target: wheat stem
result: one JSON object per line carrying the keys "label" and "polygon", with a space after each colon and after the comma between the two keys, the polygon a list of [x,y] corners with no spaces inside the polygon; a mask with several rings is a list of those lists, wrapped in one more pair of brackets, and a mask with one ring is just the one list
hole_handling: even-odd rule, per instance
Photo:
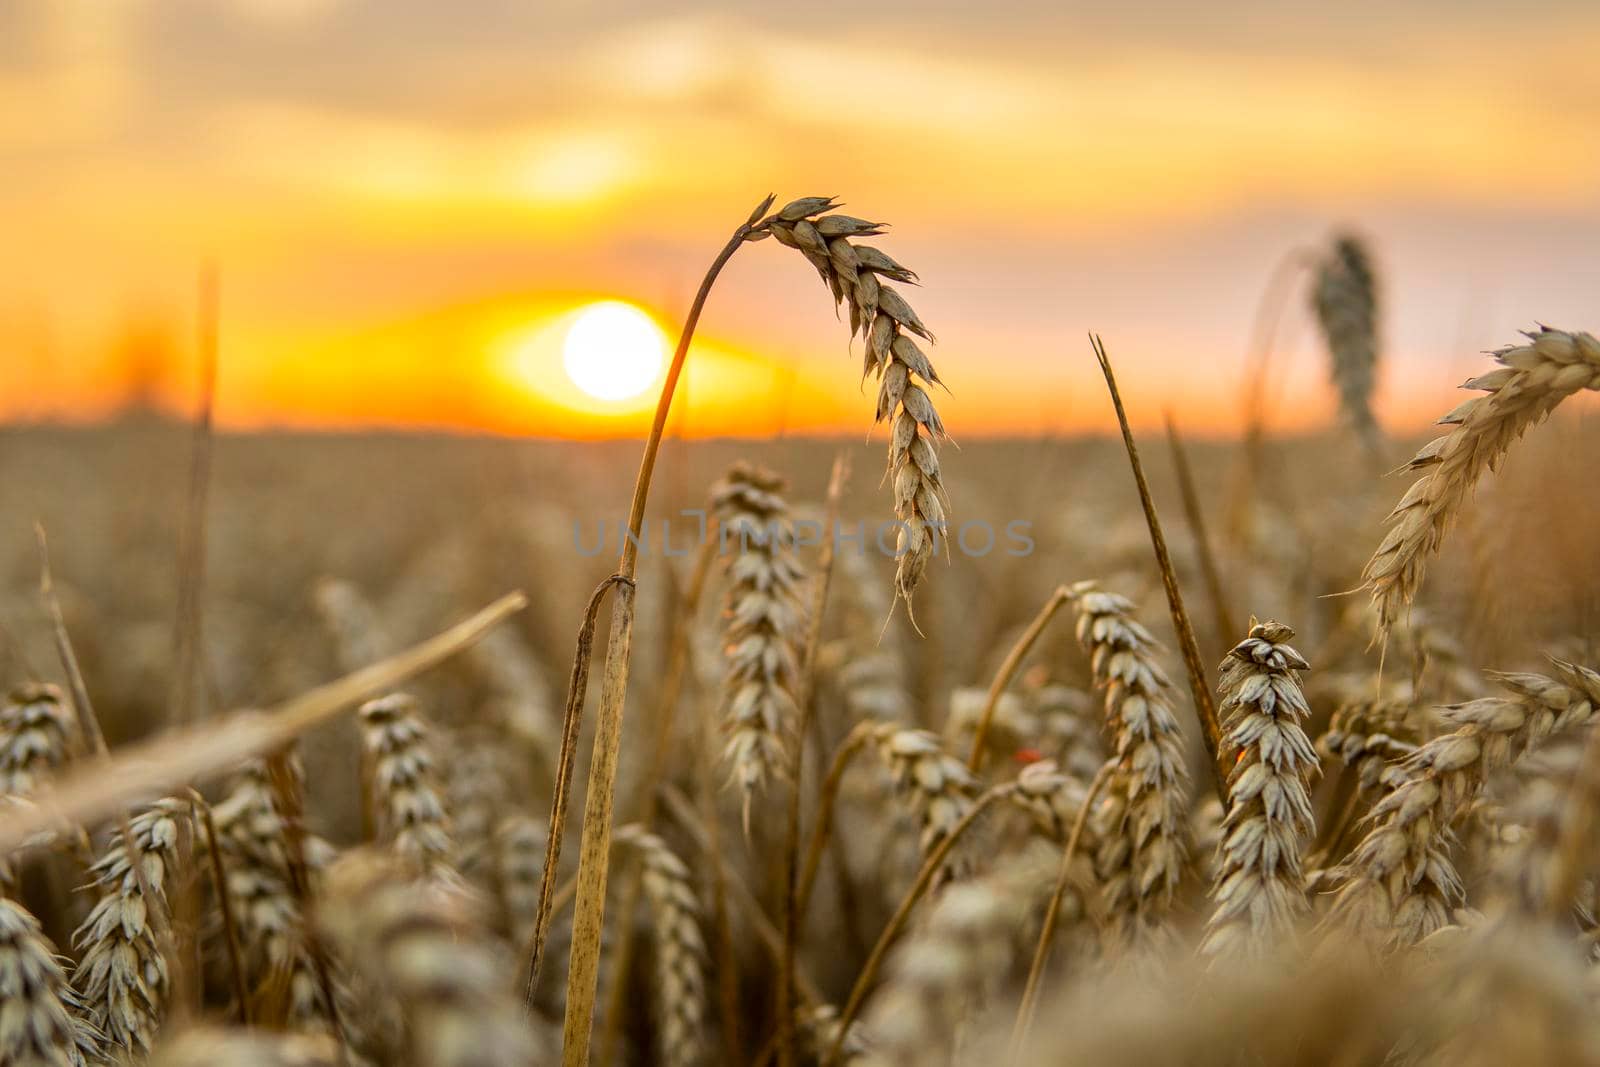
{"label": "wheat stem", "polygon": [[612,812],[634,617],[634,575],[637,559],[637,542],[655,464],[672,399],[698,321],[716,278],[772,202],[771,196],[734,233],[710,266],[691,306],[660,395],[634,489],[628,525],[631,536],[624,537],[618,574],[629,581],[620,584],[613,606],[582,827],[577,888],[563,1028],[563,1063],[568,1067],[583,1067],[587,1064],[597,986],[600,947],[609,863]]}
{"label": "wheat stem", "polygon": [[1070,594],[1066,586],[1058,586],[1051,595],[1008,653],[995,675],[987,692],[982,710],[976,724],[967,766],[975,774],[981,770],[987,737],[994,714],[1002,695],[1027,655],[1061,607],[1070,601]]}
{"label": "wheat stem", "polygon": [[1200,720],[1202,734],[1214,773],[1218,796],[1226,803],[1226,781],[1230,767],[1221,750],[1221,729],[1193,629],[1187,614],[1167,546],[1108,356],[1100,337],[1091,335],[1092,346],[1107,383],[1139,494],[1187,673],[1196,712]]}

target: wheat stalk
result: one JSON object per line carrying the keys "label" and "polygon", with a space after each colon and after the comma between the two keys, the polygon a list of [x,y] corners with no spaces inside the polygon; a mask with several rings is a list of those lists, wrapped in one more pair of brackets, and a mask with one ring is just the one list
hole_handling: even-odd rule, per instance
{"label": "wheat stalk", "polygon": [[1413,601],[1423,578],[1428,557],[1435,554],[1474,486],[1489,471],[1493,471],[1515,440],[1546,417],[1567,397],[1579,391],[1600,389],[1600,342],[1587,332],[1574,333],[1542,327],[1525,335],[1529,343],[1504,347],[1493,354],[1501,368],[1468,380],[1462,388],[1482,390],[1486,395],[1468,399],[1438,421],[1450,430],[1423,447],[1407,465],[1408,470],[1424,472],[1388,515],[1391,526],[1362,574],[1378,612],[1378,636],[1384,640],[1403,609]]}
{"label": "wheat stalk", "polygon": [[1341,410],[1366,447],[1376,455],[1381,445],[1380,432],[1371,409],[1377,359],[1377,303],[1375,275],[1366,246],[1357,238],[1348,234],[1339,236],[1317,263],[1311,301],[1329,352],[1331,378],[1339,394]]}
{"label": "wheat stalk", "polygon": [[1228,783],[1228,803],[1218,869],[1211,894],[1215,904],[1201,949],[1211,955],[1239,952],[1260,957],[1287,942],[1307,906],[1300,852],[1304,840],[1314,828],[1308,781],[1320,769],[1316,753],[1301,724],[1310,714],[1297,674],[1310,665],[1288,642],[1295,631],[1277,622],[1253,623],[1247,637],[1230,651],[1222,666],[1218,694],[1226,744],[1239,753]]}
{"label": "wheat stalk", "polygon": [[617,843],[635,849],[643,866],[643,889],[651,911],[651,929],[654,946],[654,990],[659,1002],[658,1035],[659,1062],[670,1067],[690,1067],[703,1062],[706,1054],[704,1035],[707,1010],[706,981],[706,946],[701,931],[701,910],[687,865],[660,838],[635,824],[619,828],[613,837]]}
{"label": "wheat stalk", "polygon": [[449,822],[440,792],[428,728],[413,697],[396,693],[367,702],[358,709],[364,749],[371,763],[371,797],[378,838],[392,845],[399,855],[427,870],[446,869],[454,848]]}
{"label": "wheat stalk", "polygon": [[1451,907],[1462,898],[1462,884],[1449,857],[1452,824],[1481,792],[1489,775],[1511,764],[1556,733],[1587,724],[1600,700],[1600,674],[1572,663],[1551,658],[1555,678],[1536,674],[1490,674],[1512,697],[1488,697],[1442,709],[1456,730],[1430,740],[1405,761],[1409,779],[1374,805],[1372,828],[1335,875],[1344,882],[1326,920],[1330,927],[1409,946],[1449,924]]}
{"label": "wheat stalk", "polygon": [[402,859],[364,850],[342,856],[327,873],[327,891],[317,916],[365,982],[393,998],[404,1022],[406,1051],[397,1061],[424,1067],[453,1067],[540,1062],[549,1050],[542,1048],[514,997],[510,958],[500,954],[477,920],[466,894],[438,878],[412,878],[409,864]]}
{"label": "wheat stalk", "polygon": [[132,817],[128,832],[143,869],[135,869],[122,837],[116,837],[90,870],[100,898],[73,937],[82,954],[73,981],[86,1003],[92,1025],[105,1036],[106,1048],[150,1051],[159,1027],[168,990],[168,961],[164,958],[158,932],[169,918],[165,887],[179,857],[180,838],[189,831],[189,804],[167,798]]}
{"label": "wheat stalk", "polygon": [[33,915],[17,903],[0,897],[0,1063],[12,1067],[79,1067],[96,1060],[104,1037],[94,1028],[76,991],[69,985],[60,958]]}
{"label": "wheat stalk", "polygon": [[28,796],[67,761],[76,733],[74,718],[56,685],[28,683],[14,689],[0,710],[0,795]]}
{"label": "wheat stalk", "polygon": [[1160,645],[1132,615],[1133,603],[1119,595],[1102,591],[1092,582],[1079,582],[1070,588],[1078,613],[1076,633],[1089,654],[1096,685],[1104,690],[1105,716],[1118,766],[1090,823],[1100,842],[1095,864],[1104,883],[1108,910],[1115,916],[1130,917],[1146,928],[1157,924],[1170,904],[1185,862],[1189,779],[1183,760],[1182,739],[1171,701],[1171,683],[1156,659]]}
{"label": "wheat stalk", "polygon": [[875,420],[890,424],[889,463],[898,526],[895,589],[910,611],[912,594],[926,572],[946,523],[943,483],[935,446],[946,434],[925,385],[942,384],[933,366],[911,335],[932,342],[934,338],[899,292],[879,279],[915,284],[916,275],[876,248],[853,241],[882,234],[884,225],[834,212],[839,205],[830,197],[808,197],[791,202],[756,225],[751,240],[770,234],[784,245],[799,250],[827,284],[836,302],[847,305],[852,338],[859,332],[865,341],[863,376],[878,375],[879,387]]}
{"label": "wheat stalk", "polygon": [[740,463],[712,488],[712,504],[721,525],[723,544],[733,546],[726,565],[729,586],[726,597],[724,641],[726,665],[723,702],[728,741],[724,755],[742,792],[746,827],[753,798],[769,778],[783,774],[785,745],[791,741],[797,715],[794,695],[799,673],[798,655],[804,620],[799,590],[805,574],[795,555],[793,534],[782,497],[783,480],[771,472]]}

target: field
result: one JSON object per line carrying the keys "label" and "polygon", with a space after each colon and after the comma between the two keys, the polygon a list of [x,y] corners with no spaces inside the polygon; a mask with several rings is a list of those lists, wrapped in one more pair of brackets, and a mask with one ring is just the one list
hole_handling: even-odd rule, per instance
{"label": "field", "polygon": [[[1207,738],[1123,443],[1115,439],[977,441],[941,451],[946,507],[967,533],[933,557],[914,592],[915,628],[897,591],[880,440],[664,441],[631,600],[636,609],[619,740],[605,741],[607,613],[600,610],[558,870],[542,885],[569,677],[585,601],[614,568],[639,446],[420,435],[219,435],[211,458],[203,574],[185,551],[191,430],[149,417],[88,429],[17,427],[0,434],[0,601],[7,700],[0,758],[13,823],[42,831],[12,843],[0,940],[0,1062],[277,1063],[555,1063],[584,1024],[592,1063],[1171,1063],[1600,1063],[1593,999],[1596,760],[1581,729],[1600,697],[1594,665],[1600,590],[1595,429],[1577,404],[1533,432],[1460,508],[1439,556],[1384,636],[1362,575],[1410,474],[1381,477],[1422,444],[1378,439],[1369,456],[1352,433],[1184,444],[1216,582],[1213,590],[1167,439],[1141,429],[1141,451],[1221,737]],[[243,740],[248,709],[273,708],[437,633],[515,588],[529,603],[436,667],[340,700],[286,750]],[[618,763],[599,949],[585,964],[580,846],[596,729]],[[104,782],[40,586],[35,520],[48,532],[54,595],[110,754],[146,784]],[[167,773],[162,759],[220,738],[258,757]],[[728,540],[785,519],[865,536]],[[709,543],[689,509],[710,509],[725,534]],[[821,625],[810,626],[821,569],[830,573]],[[592,1025],[570,1002],[590,974]],[[523,993],[535,944],[542,956],[526,1014]],[[836,457],[849,463],[836,501],[827,500]],[[180,589],[200,578],[198,608],[180,609]]]}

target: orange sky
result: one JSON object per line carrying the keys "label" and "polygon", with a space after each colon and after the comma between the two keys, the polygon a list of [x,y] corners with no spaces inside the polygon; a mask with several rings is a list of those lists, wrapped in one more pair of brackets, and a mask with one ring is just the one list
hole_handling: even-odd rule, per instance
{"label": "orange sky", "polygon": [[[1188,426],[1228,430],[1251,317],[1267,275],[1283,253],[1351,223],[1372,237],[1384,273],[1386,361],[1378,409],[1398,429],[1453,406],[1452,385],[1534,320],[1592,329],[1600,219],[1600,13],[1584,3],[1223,4],[1152,0],[1115,6],[1035,2],[752,5],[285,0],[18,0],[0,6],[0,233],[0,417],[96,417],[120,400],[144,353],[171,353],[158,394],[179,407],[191,392],[195,272],[211,256],[223,269],[223,358],[217,414],[225,426],[426,425],[581,437],[637,432],[643,411],[604,414],[517,371],[516,346],[586,301],[621,298],[646,308],[671,330],[722,237],[762,194],[839,193],[855,212],[895,224],[881,244],[924,277],[913,302],[942,342],[932,354],[953,393],[940,404],[955,437],[1102,428],[1110,414],[1083,336],[1103,333],[1141,422],[1171,406]],[[872,407],[825,292],[798,256],[769,242],[741,250],[710,302],[680,419],[693,434],[865,429]],[[1282,327],[1281,424],[1315,426],[1331,415],[1315,337],[1298,295]]]}

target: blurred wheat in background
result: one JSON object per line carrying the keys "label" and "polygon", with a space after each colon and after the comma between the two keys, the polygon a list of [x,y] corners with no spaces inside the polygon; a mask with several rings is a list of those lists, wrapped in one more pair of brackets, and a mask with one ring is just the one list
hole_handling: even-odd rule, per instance
{"label": "blurred wheat in background", "polygon": [[[659,17],[596,30],[589,12],[438,11],[411,3],[47,5],[0,6],[0,102],[34,92],[38,109],[0,126],[18,192],[0,222],[37,254],[0,265],[0,850],[0,1067],[92,1065],[882,1065],[1600,1064],[1600,440],[1593,422],[1600,355],[1592,324],[1596,92],[1593,13],[1550,3],[1537,19],[1423,3],[1352,28],[1298,9],[1220,40],[1104,14],[1014,4],[1016,18],[835,7]],[[109,311],[142,273],[159,293],[135,322]],[[1562,147],[1555,165],[1503,164],[1512,141]],[[1546,58],[1531,68],[1496,35],[1533,27]],[[1429,37],[1429,61],[1379,46]],[[844,196],[759,197],[769,184]],[[208,264],[190,234],[221,234]]]}

